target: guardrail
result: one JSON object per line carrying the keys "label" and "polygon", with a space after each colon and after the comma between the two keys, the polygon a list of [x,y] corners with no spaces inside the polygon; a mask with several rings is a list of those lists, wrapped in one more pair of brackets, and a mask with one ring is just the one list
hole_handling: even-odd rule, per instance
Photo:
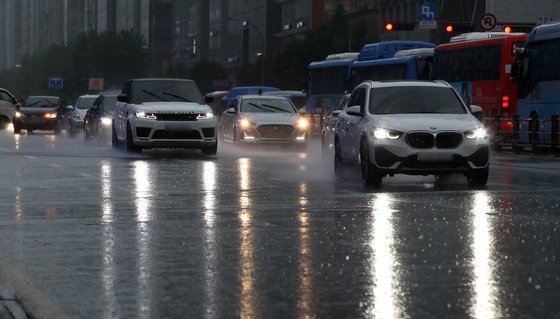
{"label": "guardrail", "polygon": [[559,126],[559,115],[554,115],[549,118],[539,118],[538,116],[524,117],[515,116],[512,118],[503,118],[499,117],[491,118],[484,118],[483,122],[490,132],[493,145],[495,150],[510,150],[514,152],[528,151],[531,152],[548,152],[554,154],[559,154],[560,150],[559,139],[560,139]]}

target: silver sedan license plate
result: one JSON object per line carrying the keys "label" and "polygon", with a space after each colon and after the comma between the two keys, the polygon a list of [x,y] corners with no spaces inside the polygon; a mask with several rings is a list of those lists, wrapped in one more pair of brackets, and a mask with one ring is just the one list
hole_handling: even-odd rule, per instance
{"label": "silver sedan license plate", "polygon": [[449,162],[453,160],[453,155],[452,153],[440,152],[419,152],[417,155],[417,160],[420,162]]}

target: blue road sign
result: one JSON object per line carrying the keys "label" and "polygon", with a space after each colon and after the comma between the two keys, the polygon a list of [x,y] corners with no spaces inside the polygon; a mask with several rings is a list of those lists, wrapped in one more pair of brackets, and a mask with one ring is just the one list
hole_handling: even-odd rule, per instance
{"label": "blue road sign", "polygon": [[419,14],[420,16],[420,20],[434,21],[436,19],[437,11],[437,6],[433,3],[428,2],[421,5]]}
{"label": "blue road sign", "polygon": [[63,78],[58,76],[51,76],[50,78],[49,76],[49,81],[48,88],[51,89],[62,89],[63,87]]}

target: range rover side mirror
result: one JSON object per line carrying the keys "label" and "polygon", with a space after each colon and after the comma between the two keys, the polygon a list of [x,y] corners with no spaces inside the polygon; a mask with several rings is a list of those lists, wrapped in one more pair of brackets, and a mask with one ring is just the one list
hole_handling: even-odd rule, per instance
{"label": "range rover side mirror", "polygon": [[117,96],[117,100],[118,102],[129,103],[128,95],[126,94],[120,94]]}

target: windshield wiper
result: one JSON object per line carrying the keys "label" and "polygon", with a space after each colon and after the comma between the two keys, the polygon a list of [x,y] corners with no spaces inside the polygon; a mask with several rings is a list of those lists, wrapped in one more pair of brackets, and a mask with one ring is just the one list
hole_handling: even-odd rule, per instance
{"label": "windshield wiper", "polygon": [[260,105],[250,102],[249,101],[249,105],[253,106],[266,112],[273,112],[270,110],[266,109]]}
{"label": "windshield wiper", "polygon": [[192,101],[184,97],[170,93],[166,92],[162,92],[162,94],[177,98],[185,102],[192,102]]}
{"label": "windshield wiper", "polygon": [[274,105],[263,104],[264,107],[267,107],[272,109],[277,110],[281,112],[285,112],[290,113],[290,112],[280,107],[272,106]]}
{"label": "windshield wiper", "polygon": [[163,98],[156,94],[147,90],[143,89],[142,92],[146,93],[160,100],[161,101],[168,101],[168,100]]}

